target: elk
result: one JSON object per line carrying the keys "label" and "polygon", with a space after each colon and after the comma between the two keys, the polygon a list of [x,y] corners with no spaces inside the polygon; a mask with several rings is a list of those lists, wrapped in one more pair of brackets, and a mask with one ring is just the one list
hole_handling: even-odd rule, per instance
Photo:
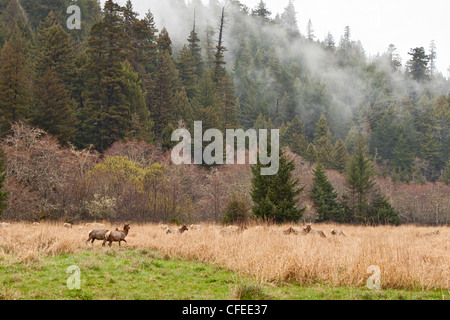
{"label": "elk", "polygon": [[222,228],[220,231],[221,234],[224,235],[235,234],[242,233],[243,231],[248,229],[248,227],[246,226],[227,226],[229,227]]}
{"label": "elk", "polygon": [[322,238],[326,238],[326,236],[324,232],[320,230],[316,229],[312,229],[311,225],[309,224],[307,225],[302,229],[307,233],[316,234],[321,236]]}
{"label": "elk", "polygon": [[331,233],[332,235],[336,235],[340,236],[341,235],[345,237],[345,234],[343,233],[344,232],[338,229],[332,229]]}
{"label": "elk", "polygon": [[184,233],[184,232],[189,230],[184,224],[181,228],[177,229],[171,228],[167,228],[166,230],[166,234],[180,234]]}
{"label": "elk", "polygon": [[104,246],[106,242],[109,242],[109,247],[111,247],[113,242],[119,242],[119,246],[121,246],[121,241],[128,242],[124,239],[128,234],[128,230],[129,232],[130,228],[128,224],[124,224],[123,230],[118,230],[116,227],[116,230],[107,233],[104,240],[103,245]]}
{"label": "elk", "polygon": [[304,234],[306,233],[305,228],[302,229],[290,227],[290,228],[282,232],[286,235],[293,234],[297,235],[300,234]]}
{"label": "elk", "polygon": [[88,240],[86,240],[86,245],[90,240],[93,246],[94,241],[97,240],[102,240],[104,241],[102,245],[103,246],[105,245],[106,235],[109,231],[110,230],[92,230],[88,232],[89,236]]}

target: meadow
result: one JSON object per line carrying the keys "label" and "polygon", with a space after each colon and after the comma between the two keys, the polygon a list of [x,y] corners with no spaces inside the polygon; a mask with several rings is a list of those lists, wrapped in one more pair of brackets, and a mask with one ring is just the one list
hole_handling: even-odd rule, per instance
{"label": "meadow", "polygon": [[[86,245],[90,227],[80,224],[68,229],[60,223],[42,223],[38,226],[27,223],[13,223],[6,228],[0,228],[0,299],[367,299],[447,299],[450,295],[450,227],[423,227],[408,225],[393,227],[340,226],[329,224],[313,225],[326,233],[326,239],[313,235],[286,235],[282,233],[291,225],[250,227],[242,233],[226,235],[220,233],[221,226],[203,224],[200,230],[190,230],[182,234],[166,234],[157,224],[131,224],[131,231],[120,248],[116,242],[112,248],[101,246],[101,241]],[[79,268],[81,277],[81,290],[68,290],[66,283],[71,274],[66,269],[73,264]],[[374,275],[369,266],[379,267],[380,289],[367,289],[367,281]],[[343,230],[346,236],[332,236],[330,232],[334,227]],[[122,228],[119,224],[107,224],[106,229]]]}

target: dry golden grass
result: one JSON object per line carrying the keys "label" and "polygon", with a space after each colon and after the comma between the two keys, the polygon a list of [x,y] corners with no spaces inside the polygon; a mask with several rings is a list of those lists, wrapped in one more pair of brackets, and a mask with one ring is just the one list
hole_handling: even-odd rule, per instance
{"label": "dry golden grass", "polygon": [[[306,285],[318,282],[334,286],[343,286],[350,285],[364,287],[369,276],[366,269],[373,264],[381,268],[381,288],[426,289],[450,289],[450,227],[422,227],[412,226],[388,227],[338,226],[330,224],[314,225],[314,228],[323,230],[328,238],[311,235],[285,235],[281,232],[290,226],[266,226],[262,228],[251,227],[240,234],[223,235],[219,232],[220,226],[202,225],[201,230],[190,230],[181,235],[168,235],[157,225],[151,224],[141,225],[131,224],[131,229],[123,248],[145,248],[157,250],[166,257],[181,257],[219,265],[225,268],[254,276],[262,283],[281,283],[287,281],[294,281]],[[91,227],[74,225],[72,229],[63,228],[62,224],[43,224],[36,226],[24,223],[12,224],[7,228],[0,228],[0,261],[19,261],[23,263],[36,260],[45,255],[74,254],[83,250],[108,250],[101,247],[101,241],[95,241],[94,247],[85,244]],[[333,228],[342,229],[347,237],[330,235]],[[117,225],[107,225],[107,230],[123,226]]]}

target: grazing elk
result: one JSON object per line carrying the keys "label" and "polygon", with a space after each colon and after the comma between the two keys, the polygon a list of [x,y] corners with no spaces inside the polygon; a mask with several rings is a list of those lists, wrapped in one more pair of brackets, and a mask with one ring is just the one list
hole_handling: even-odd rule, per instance
{"label": "grazing elk", "polygon": [[184,224],[182,227],[178,229],[172,228],[167,228],[166,230],[166,234],[180,234],[184,233],[184,232],[189,230]]}
{"label": "grazing elk", "polygon": [[341,235],[345,237],[345,234],[343,233],[344,232],[338,229],[332,229],[331,233],[332,235],[336,235],[340,236]]}
{"label": "grazing elk", "polygon": [[94,241],[97,240],[102,240],[104,241],[102,245],[103,247],[105,244],[106,234],[110,231],[108,230],[92,230],[88,232],[89,236],[88,240],[86,240],[86,245],[90,240],[93,246]]}
{"label": "grazing elk", "polygon": [[113,242],[119,242],[119,246],[121,246],[121,241],[128,242],[124,239],[128,234],[130,228],[128,224],[124,224],[123,230],[118,230],[116,227],[116,230],[107,233],[104,240],[103,245],[104,246],[106,242],[109,242],[109,247],[111,247]]}
{"label": "grazing elk", "polygon": [[240,226],[231,226],[225,227],[220,230],[220,233],[223,235],[238,234],[243,232],[243,231],[248,229],[248,227],[244,225]]}
{"label": "grazing elk", "polygon": [[309,234],[309,233],[314,234],[320,235],[320,237],[325,238],[326,238],[326,236],[324,232],[320,230],[316,229],[312,229],[311,224],[307,224],[303,229],[305,232]]}
{"label": "grazing elk", "polygon": [[292,234],[298,235],[301,234],[306,234],[306,232],[304,228],[303,229],[290,227],[290,228],[284,231],[283,230],[283,234],[287,235]]}

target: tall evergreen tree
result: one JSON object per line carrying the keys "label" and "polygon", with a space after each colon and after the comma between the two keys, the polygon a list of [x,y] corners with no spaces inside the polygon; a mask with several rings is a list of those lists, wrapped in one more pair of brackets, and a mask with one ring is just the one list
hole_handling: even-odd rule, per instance
{"label": "tall evergreen tree", "polygon": [[31,99],[30,94],[31,84],[29,80],[30,76],[24,43],[20,35],[15,34],[5,43],[0,53],[0,135],[5,135],[9,129],[11,124],[20,120],[27,120],[29,114],[28,110]]}
{"label": "tall evergreen tree", "polygon": [[192,52],[188,47],[189,46],[184,45],[179,54],[177,65],[179,72],[179,76],[186,91],[187,95],[190,99],[194,98],[196,94],[198,80],[196,72],[197,70]]}
{"label": "tall evergreen tree", "polygon": [[217,51],[216,52],[214,61],[215,65],[214,74],[214,81],[216,84],[226,75],[226,71],[224,66],[226,63],[224,57],[224,52],[228,50],[227,49],[223,44],[224,40],[225,20],[225,7],[223,7],[222,10],[220,21],[219,30],[219,36],[218,43],[216,47]]}
{"label": "tall evergreen tree", "polygon": [[162,130],[170,123],[176,123],[175,107],[173,104],[173,100],[176,92],[180,87],[180,82],[178,72],[175,67],[172,56],[170,54],[169,50],[164,50],[160,56],[157,72],[155,76],[155,84],[151,106],[152,116],[155,122],[154,130],[157,137],[161,134]]}
{"label": "tall evergreen tree", "polygon": [[396,168],[407,173],[411,172],[414,164],[414,160],[413,153],[409,144],[404,134],[400,134],[392,152],[393,156],[392,165]]}
{"label": "tall evergreen tree", "polygon": [[78,131],[77,144],[84,147],[92,143],[100,151],[104,151],[113,143],[125,138],[130,129],[131,113],[129,105],[126,100],[124,85],[126,81],[122,61],[128,59],[130,52],[122,16],[122,7],[110,0],[106,0],[104,7],[104,18],[92,27],[87,49],[88,60],[86,67],[89,73],[85,86],[85,106],[78,111],[80,126]]}
{"label": "tall evergreen tree", "polygon": [[191,53],[193,60],[193,64],[195,67],[195,72],[194,72],[197,76],[197,80],[200,78],[204,71],[202,55],[202,49],[200,44],[200,40],[196,31],[196,27],[195,14],[194,16],[194,21],[193,28],[188,38],[188,43],[189,43],[188,47]]}
{"label": "tall evergreen tree", "polygon": [[36,74],[38,78],[43,76],[49,68],[55,71],[57,75],[63,82],[70,94],[71,89],[75,73],[74,70],[75,53],[73,41],[59,22],[55,14],[51,11],[46,18],[45,21],[40,24],[37,36],[36,57],[35,68]]}
{"label": "tall evergreen tree", "polygon": [[60,79],[54,68],[48,68],[42,77],[39,78],[35,89],[36,103],[36,111],[34,112],[33,123],[50,134],[54,135],[63,145],[73,140],[75,133],[76,120],[73,102],[70,98],[65,85]]}
{"label": "tall evergreen tree", "polygon": [[345,208],[338,200],[338,194],[334,188],[328,180],[324,169],[320,162],[318,162],[314,170],[313,187],[311,197],[317,210],[318,214],[318,221],[321,222],[327,221],[344,222],[348,222]]}
{"label": "tall evergreen tree", "polygon": [[333,168],[337,170],[342,173],[346,170],[347,163],[350,157],[346,147],[344,143],[340,138],[336,143],[334,149],[334,163]]}
{"label": "tall evergreen tree", "polygon": [[427,71],[429,60],[428,54],[427,56],[423,47],[419,47],[413,48],[407,53],[412,57],[407,63],[407,69],[408,73],[412,79],[422,82],[428,79],[428,75]]}
{"label": "tall evergreen tree", "polygon": [[293,178],[292,174],[295,168],[293,161],[289,161],[284,152],[280,150],[280,154],[279,169],[278,173],[273,176],[265,176],[261,175],[261,168],[264,167],[260,162],[252,167],[253,178],[252,179],[252,189],[251,194],[254,205],[252,208],[253,212],[256,217],[273,221],[277,223],[294,222],[299,222],[306,208],[298,209],[297,196],[302,192],[303,188],[298,187],[299,181]]}
{"label": "tall evergreen tree", "polygon": [[354,218],[360,221],[365,221],[366,215],[366,211],[368,207],[368,197],[370,193],[375,185],[375,172],[374,167],[370,159],[367,158],[365,141],[364,137],[360,134],[357,143],[355,152],[349,161],[346,170],[346,181],[350,191],[350,206],[353,212]]}

